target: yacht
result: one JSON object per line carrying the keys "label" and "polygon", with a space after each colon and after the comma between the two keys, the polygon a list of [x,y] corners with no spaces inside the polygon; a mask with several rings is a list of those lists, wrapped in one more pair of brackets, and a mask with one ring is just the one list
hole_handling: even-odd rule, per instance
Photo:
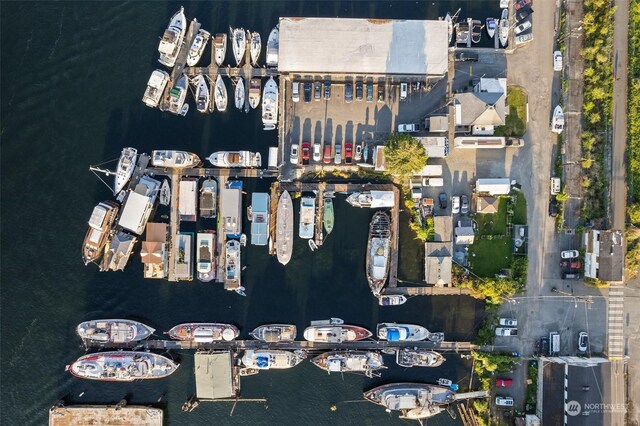
{"label": "yacht", "polygon": [[275,130],[278,118],[278,87],[273,77],[270,77],[264,87],[262,99],[262,119],[264,127],[264,130]]}
{"label": "yacht", "polygon": [[324,197],[323,216],[323,226],[328,236],[331,233],[334,227],[334,212],[333,199],[329,197]]}
{"label": "yacht", "polygon": [[196,65],[200,60],[211,35],[210,33],[203,29],[200,29],[197,34],[192,43],[190,47],[187,59],[187,65],[191,67]]}
{"label": "yacht", "polygon": [[243,365],[248,368],[256,368],[260,370],[279,369],[287,369],[295,367],[307,357],[304,351],[297,350],[292,352],[290,351],[270,349],[257,349],[255,350],[249,349],[245,351],[241,360]]}
{"label": "yacht", "polygon": [[422,419],[431,417],[443,411],[447,405],[455,401],[455,394],[450,388],[437,385],[418,383],[390,383],[392,384],[382,385],[364,393],[364,398],[369,401],[382,406],[391,411],[402,411],[401,418],[410,419]]}
{"label": "yacht", "polygon": [[382,306],[395,306],[404,304],[407,300],[407,298],[403,295],[381,295],[378,297],[379,305]]}
{"label": "yacht", "polygon": [[241,258],[240,243],[236,240],[230,240],[226,242],[225,251],[225,264],[224,277],[225,289],[234,290],[241,287]]}
{"label": "yacht", "polygon": [[370,224],[368,243],[367,248],[366,269],[366,273],[369,285],[376,298],[380,293],[386,282],[389,269],[389,255],[391,240],[391,227],[389,215],[384,212],[379,211],[374,214]]}
{"label": "yacht", "polygon": [[78,325],[76,330],[79,337],[84,340],[102,344],[112,343],[115,344],[122,344],[140,341],[146,339],[154,333],[155,329],[149,327],[142,323],[135,321],[123,319],[102,319],[100,320],[94,320],[83,322]]}
{"label": "yacht", "polygon": [[214,167],[231,168],[253,168],[261,166],[261,157],[260,153],[255,153],[248,151],[219,151],[211,154],[207,159]]}
{"label": "yacht", "polygon": [[168,206],[170,203],[171,198],[171,194],[169,182],[167,179],[164,179],[160,189],[159,199],[161,205]]}
{"label": "yacht", "polygon": [[183,106],[184,105],[188,90],[187,78],[183,73],[178,79],[176,83],[169,93],[169,112],[176,114],[181,114]]}
{"label": "yacht", "polygon": [[486,28],[489,38],[493,38],[495,34],[496,30],[498,26],[497,21],[495,18],[486,18]]}
{"label": "yacht", "polygon": [[154,70],[151,75],[149,80],[144,94],[142,99],[145,104],[150,107],[153,108],[157,107],[159,103],[162,98],[165,88],[170,78],[168,73],[162,70]]}
{"label": "yacht", "polygon": [[562,107],[559,105],[557,105],[554,110],[551,125],[551,129],[553,133],[561,134],[564,128],[564,115]]}
{"label": "yacht", "polygon": [[424,327],[418,325],[408,324],[386,323],[380,323],[377,327],[377,332],[379,340],[386,340],[391,342],[410,341],[421,341],[429,338],[430,332]]}
{"label": "yacht", "polygon": [[183,323],[174,327],[167,332],[171,339],[183,341],[187,341],[199,343],[207,343],[217,341],[231,341],[237,338],[239,334],[238,328],[231,324],[217,323]]}
{"label": "yacht", "polygon": [[156,150],[152,152],[152,157],[151,162],[154,167],[177,168],[192,168],[198,166],[201,162],[198,156],[195,154],[184,151],[164,150]]}
{"label": "yacht", "polygon": [[130,382],[145,379],[157,379],[166,377],[172,374],[178,367],[175,362],[163,356],[148,352],[122,351],[94,353],[82,356],[72,364],[67,366],[67,370],[73,375],[80,378],[103,381]]}
{"label": "yacht", "polygon": [[227,90],[224,82],[221,76],[222,75],[218,75],[216,81],[214,93],[215,107],[220,111],[225,111],[227,107]]}
{"label": "yacht", "polygon": [[237,66],[241,64],[245,55],[246,49],[246,43],[247,43],[245,30],[242,28],[235,28],[237,29],[230,28],[231,36],[232,48],[234,56]]}
{"label": "yacht", "polygon": [[235,92],[235,104],[236,108],[242,110],[244,106],[245,100],[245,89],[244,82],[242,77],[238,77],[238,79],[236,83]]}
{"label": "yacht", "polygon": [[227,33],[219,33],[215,35],[214,42],[214,51],[215,61],[218,66],[222,66],[226,55],[227,43]]}
{"label": "yacht", "polygon": [[205,77],[203,75],[199,75],[194,78],[194,83],[196,87],[196,91],[195,95],[197,108],[199,112],[203,113],[207,113],[209,111],[210,99],[209,88],[206,81]]}
{"label": "yacht", "polygon": [[260,78],[253,78],[250,80],[249,93],[249,104],[252,109],[256,109],[259,106],[261,97],[261,82]]}
{"label": "yacht", "polygon": [[198,279],[203,282],[209,282],[214,279],[216,266],[215,261],[215,243],[214,230],[206,231],[197,234],[196,245],[197,267]]}
{"label": "yacht", "polygon": [[498,24],[498,35],[500,43],[505,48],[508,42],[510,26],[508,16],[509,10],[506,8],[502,10],[501,17]]}
{"label": "yacht", "polygon": [[308,239],[313,238],[315,225],[315,197],[301,197],[300,212],[299,237],[304,239]]}
{"label": "yacht", "polygon": [[355,192],[349,195],[346,200],[349,204],[355,207],[366,208],[392,208],[395,204],[394,194],[393,191],[385,191],[374,190],[370,191]]}
{"label": "yacht", "polygon": [[293,247],[293,224],[294,224],[292,200],[288,191],[284,191],[279,198],[276,219],[276,239],[275,243],[277,256],[278,260],[281,264],[286,265],[290,261]]}
{"label": "yacht", "polygon": [[160,55],[159,62],[168,67],[173,67],[175,63],[186,32],[186,18],[184,14],[184,8],[180,6],[180,10],[172,16],[168,27],[165,31],[162,37],[158,48]]}
{"label": "yacht", "polygon": [[128,148],[124,148],[119,159],[115,174],[114,195],[117,195],[125,186],[133,174],[137,160],[137,149],[129,147]]}
{"label": "yacht", "polygon": [[439,367],[446,359],[439,353],[431,350],[406,347],[405,348],[396,350],[396,362],[399,366],[406,367]]}
{"label": "yacht", "polygon": [[261,49],[261,37],[258,32],[250,33],[250,52],[251,62],[253,66],[257,67],[258,61],[260,55]]}
{"label": "yacht", "polygon": [[359,341],[371,337],[372,333],[368,330],[362,327],[351,325],[345,325],[343,320],[336,318],[332,318],[328,320],[312,321],[310,326],[305,329],[303,333],[305,340],[313,342],[337,343]]}
{"label": "yacht", "polygon": [[444,19],[447,25],[448,43],[450,45],[453,40],[454,26],[452,17],[451,17],[450,13],[447,13]]}
{"label": "yacht", "polygon": [[217,200],[217,183],[214,179],[209,178],[203,182],[200,192],[199,209],[200,207],[200,216],[205,219],[212,218],[216,218]]}
{"label": "yacht", "polygon": [[269,343],[287,342],[291,342],[295,340],[297,333],[296,326],[287,324],[266,324],[268,325],[263,325],[256,328],[250,333],[250,336],[258,340]]}
{"label": "yacht", "polygon": [[266,52],[266,65],[269,67],[277,67],[278,63],[279,49],[279,26],[277,25],[270,33],[268,38]]}
{"label": "yacht", "polygon": [[363,373],[368,377],[380,376],[375,374],[376,371],[386,368],[381,354],[377,352],[367,351],[331,351],[320,355],[312,359],[311,363],[320,368],[326,371],[330,374],[333,372],[342,373]]}
{"label": "yacht", "polygon": [[89,263],[97,260],[102,256],[110,236],[113,224],[119,210],[118,204],[112,201],[108,200],[98,204],[93,210],[88,223],[89,228],[84,240],[83,247],[83,259],[86,266]]}

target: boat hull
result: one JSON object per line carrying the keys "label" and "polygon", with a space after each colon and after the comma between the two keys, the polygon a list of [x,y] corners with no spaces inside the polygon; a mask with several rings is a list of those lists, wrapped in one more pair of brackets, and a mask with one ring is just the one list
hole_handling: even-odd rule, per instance
{"label": "boat hull", "polygon": [[329,324],[325,325],[313,325],[305,329],[304,334],[304,338],[308,341],[330,343],[337,343],[357,341],[366,339],[372,336],[372,333],[368,330],[362,327],[351,325],[336,325]]}
{"label": "boat hull", "polygon": [[418,325],[408,324],[386,323],[378,324],[377,331],[378,338],[382,340],[395,341],[421,341],[427,339],[431,333],[426,328]]}
{"label": "boat hull", "polygon": [[414,367],[437,367],[443,364],[446,359],[440,354],[433,351],[408,348],[400,349],[396,352],[396,363],[400,366],[409,368]]}
{"label": "boat hull", "polygon": [[235,290],[241,288],[241,260],[240,243],[236,240],[228,240],[225,246],[225,264],[224,277],[225,289],[230,290]]}
{"label": "boat hull", "polygon": [[114,195],[117,195],[125,186],[133,174],[137,160],[137,149],[129,147],[123,149],[117,167],[115,175],[114,191]]}
{"label": "boat hull", "polygon": [[228,100],[227,90],[224,81],[220,75],[218,75],[216,81],[214,95],[214,99],[216,108],[221,112],[226,111]]}
{"label": "boat hull", "polygon": [[391,228],[389,214],[380,211],[375,213],[371,221],[370,226],[367,248],[366,268],[366,272],[369,285],[373,293],[376,297],[380,294],[386,282],[388,274],[391,237]]}
{"label": "boat hull", "polygon": [[97,343],[106,343],[124,344],[143,340],[151,336],[156,330],[142,323],[135,321],[123,319],[103,319],[101,320],[93,320],[80,323],[77,327],[76,332],[81,339]]}
{"label": "boat hull", "polygon": [[116,351],[91,354],[81,357],[68,367],[68,371],[74,376],[85,379],[102,381],[129,382],[139,380],[164,378],[172,374],[178,368],[178,364],[163,356],[154,353],[126,351]]}
{"label": "boat hull", "polygon": [[224,33],[216,34],[214,41],[215,61],[218,66],[222,66],[226,55],[227,43],[227,35]]}
{"label": "boat hull", "polygon": [[334,227],[334,211],[333,200],[330,198],[325,198],[324,201],[323,222],[323,226],[327,234],[327,235],[331,233]]}
{"label": "boat hull", "polygon": [[273,130],[276,128],[278,117],[278,87],[272,76],[265,85],[262,98],[262,118],[264,130]]}
{"label": "boat hull", "polygon": [[418,383],[391,383],[364,392],[364,398],[369,401],[382,406],[389,410],[399,410],[404,412],[403,418],[420,419],[430,417],[443,411],[441,406],[449,404],[455,401],[455,393],[449,388],[438,385]]}
{"label": "boat hull", "polygon": [[276,219],[276,239],[275,243],[277,256],[278,260],[281,264],[286,265],[290,261],[293,247],[293,206],[291,197],[288,191],[284,191],[281,195],[278,203]]}
{"label": "boat hull", "polygon": [[283,369],[288,369],[296,366],[306,358],[299,352],[295,352],[280,350],[257,349],[259,350],[246,350],[242,358],[242,364],[248,368],[256,368],[260,370]]}
{"label": "boat hull", "polygon": [[[112,201],[106,200],[95,207],[89,222],[89,228],[84,240],[82,254],[85,265],[95,261],[102,257],[105,248],[109,240],[114,222],[119,210],[119,205]],[[100,225],[91,223],[96,214],[102,218]]]}
{"label": "boat hull", "polygon": [[239,332],[238,328],[231,324],[217,323],[184,323],[174,327],[167,332],[171,339],[183,341],[203,342],[224,341],[231,341],[235,339],[239,336]]}
{"label": "boat hull", "polygon": [[231,29],[231,34],[232,48],[234,56],[237,66],[240,66],[244,58],[246,50],[246,31],[242,28],[238,28],[236,29]]}
{"label": "boat hull", "polygon": [[259,326],[250,333],[250,336],[258,340],[269,343],[284,342],[291,342],[295,340],[297,333],[296,326],[287,324],[269,324],[267,325]]}
{"label": "boat hull", "polygon": [[370,376],[372,372],[385,368],[383,358],[381,354],[376,352],[358,351],[332,351],[319,355],[310,361],[317,367],[329,373],[333,372],[344,373],[364,373]]}

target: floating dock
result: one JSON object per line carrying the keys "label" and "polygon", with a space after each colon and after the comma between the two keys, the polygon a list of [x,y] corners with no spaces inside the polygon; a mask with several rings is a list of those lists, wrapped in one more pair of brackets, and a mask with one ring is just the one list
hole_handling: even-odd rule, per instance
{"label": "floating dock", "polygon": [[58,405],[51,408],[49,412],[49,426],[64,426],[97,425],[138,426],[163,426],[163,411],[157,408],[140,406],[128,406],[121,404],[117,405],[106,405],[66,406]]}

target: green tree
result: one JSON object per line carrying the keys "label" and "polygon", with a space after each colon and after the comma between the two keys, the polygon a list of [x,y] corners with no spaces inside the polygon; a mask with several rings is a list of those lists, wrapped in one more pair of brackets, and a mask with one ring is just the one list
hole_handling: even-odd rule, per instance
{"label": "green tree", "polygon": [[628,211],[630,222],[637,226],[640,226],[640,203],[633,203],[628,206]]}
{"label": "green tree", "polygon": [[392,174],[402,176],[410,176],[422,169],[425,165],[428,158],[424,147],[418,140],[406,133],[392,134],[387,140],[385,144],[385,150],[386,168]]}

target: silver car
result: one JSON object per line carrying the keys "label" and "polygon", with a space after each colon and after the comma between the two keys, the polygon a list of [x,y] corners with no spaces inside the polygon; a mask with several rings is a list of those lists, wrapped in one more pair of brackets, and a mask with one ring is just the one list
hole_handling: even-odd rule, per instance
{"label": "silver car", "polygon": [[469,211],[469,203],[468,198],[466,195],[462,195],[461,198],[461,213],[463,214],[467,214]]}

